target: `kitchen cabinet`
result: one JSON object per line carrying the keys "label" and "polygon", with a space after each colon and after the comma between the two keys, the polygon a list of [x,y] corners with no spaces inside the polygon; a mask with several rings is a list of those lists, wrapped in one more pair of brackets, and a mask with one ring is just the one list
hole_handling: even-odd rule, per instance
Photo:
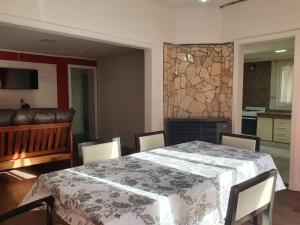
{"label": "kitchen cabinet", "polygon": [[257,119],[257,136],[261,138],[263,140],[268,141],[272,141],[273,139],[273,117],[271,116],[259,116]]}
{"label": "kitchen cabinet", "polygon": [[291,121],[290,119],[282,118],[278,118],[274,117],[274,129],[273,139],[275,142],[290,143],[290,135],[291,125]]}
{"label": "kitchen cabinet", "polygon": [[290,115],[281,115],[266,113],[261,113],[263,114],[258,114],[257,121],[257,136],[261,138],[261,140],[278,142],[283,143],[290,143],[291,133],[291,120]]}

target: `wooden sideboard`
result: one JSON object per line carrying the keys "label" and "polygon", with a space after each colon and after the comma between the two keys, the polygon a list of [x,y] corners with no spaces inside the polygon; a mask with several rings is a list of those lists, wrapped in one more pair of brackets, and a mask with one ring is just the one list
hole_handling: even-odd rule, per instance
{"label": "wooden sideboard", "polygon": [[168,145],[173,145],[186,142],[197,140],[213,143],[218,143],[219,135],[220,132],[224,132],[231,133],[231,121],[224,119],[174,119],[166,119],[166,131],[167,141]]}

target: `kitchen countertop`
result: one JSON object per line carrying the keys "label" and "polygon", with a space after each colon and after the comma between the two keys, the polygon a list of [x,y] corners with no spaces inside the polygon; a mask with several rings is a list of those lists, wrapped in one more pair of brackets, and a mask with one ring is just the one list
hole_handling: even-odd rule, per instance
{"label": "kitchen countertop", "polygon": [[257,116],[265,116],[263,115],[268,116],[282,116],[291,117],[291,112],[289,111],[268,111],[266,112],[261,112],[257,113]]}

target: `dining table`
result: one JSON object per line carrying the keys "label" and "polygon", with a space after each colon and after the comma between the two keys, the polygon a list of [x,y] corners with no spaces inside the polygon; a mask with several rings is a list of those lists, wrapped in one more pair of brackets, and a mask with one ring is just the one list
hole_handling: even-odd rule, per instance
{"label": "dining table", "polygon": [[[216,225],[225,219],[231,186],[235,185],[276,167],[272,158],[269,154],[198,141],[193,141],[172,146],[155,149],[101,162],[93,163],[44,174],[38,177],[36,181],[21,203],[21,205],[40,198],[46,195],[52,195],[55,199],[55,212],[67,223],[73,225],[208,225]],[[286,188],[278,172],[276,183],[276,192]]]}

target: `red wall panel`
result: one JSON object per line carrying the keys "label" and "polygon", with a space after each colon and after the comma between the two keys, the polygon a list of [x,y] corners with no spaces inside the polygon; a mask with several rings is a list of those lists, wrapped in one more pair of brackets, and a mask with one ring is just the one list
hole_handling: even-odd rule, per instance
{"label": "red wall panel", "polygon": [[13,52],[1,51],[0,52],[0,59],[7,60],[12,60],[17,61],[18,59],[18,53]]}
{"label": "red wall panel", "polygon": [[19,61],[28,62],[40,63],[49,64],[56,64],[57,68],[57,85],[58,107],[61,108],[69,108],[69,97],[68,76],[68,65],[75,65],[92,66],[96,67],[98,63],[94,60],[83,59],[75,58],[71,58],[55,56],[37,55],[38,54],[21,53],[9,51],[0,51],[0,59],[5,60]]}
{"label": "red wall panel", "polygon": [[68,108],[69,106],[69,96],[68,77],[68,65],[64,63],[61,63],[57,64],[57,89],[58,103],[58,107],[61,108]]}

